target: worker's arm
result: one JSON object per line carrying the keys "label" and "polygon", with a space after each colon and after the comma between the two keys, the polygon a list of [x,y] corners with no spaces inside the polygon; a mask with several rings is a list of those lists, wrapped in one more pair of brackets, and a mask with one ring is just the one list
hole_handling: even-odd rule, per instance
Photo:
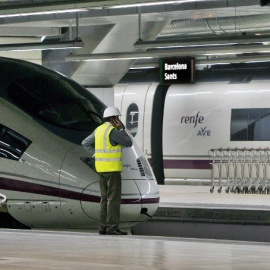
{"label": "worker's arm", "polygon": [[110,140],[111,144],[115,146],[115,145],[119,144],[125,147],[131,147],[132,145],[132,141],[128,134],[125,130],[126,129],[122,129],[118,131],[115,127],[111,132],[110,135]]}
{"label": "worker's arm", "polygon": [[110,136],[110,140],[111,144],[115,146],[115,145],[119,144],[125,147],[131,147],[132,145],[132,141],[131,139],[125,130],[125,126],[124,125],[118,117],[115,117],[111,119],[111,123],[115,128],[111,131]]}
{"label": "worker's arm", "polygon": [[87,137],[82,141],[82,145],[87,151],[92,152],[90,151],[94,150],[95,144],[95,136],[94,131],[92,134]]}

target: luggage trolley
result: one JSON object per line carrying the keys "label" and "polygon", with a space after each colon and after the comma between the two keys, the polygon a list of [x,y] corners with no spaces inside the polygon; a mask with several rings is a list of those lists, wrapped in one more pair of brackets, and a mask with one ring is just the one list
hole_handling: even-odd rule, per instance
{"label": "luggage trolley", "polygon": [[246,156],[245,149],[239,149],[237,148],[233,149],[227,148],[225,154],[227,156],[226,173],[227,174],[226,189],[225,188],[226,193],[233,192],[238,192],[238,193],[242,192],[246,183],[245,172],[245,167],[246,163],[245,162]]}
{"label": "luggage trolley", "polygon": [[251,182],[251,186],[248,192],[253,194],[256,193],[262,193],[263,187],[265,180],[263,174],[264,176],[265,167],[266,165],[264,160],[265,154],[264,150],[260,148],[256,149],[252,149],[251,152],[251,160],[252,158],[250,176]]}
{"label": "luggage trolley", "polygon": [[265,168],[264,172],[265,186],[264,193],[267,194],[265,193],[269,194],[270,192],[270,181],[268,177],[268,174],[270,162],[270,149],[268,148],[266,148],[265,151]]}
{"label": "luggage trolley", "polygon": [[215,149],[211,149],[210,151],[209,149],[209,154],[208,154],[211,159],[210,165],[212,165],[211,176],[211,182],[210,186],[211,184],[210,192],[213,193],[215,184],[214,181],[215,183],[215,168],[217,163],[216,159],[217,155],[217,151],[219,151]]}
{"label": "luggage trolley", "polygon": [[244,188],[243,193],[251,193],[252,186],[253,186],[253,170],[255,160],[254,157],[254,149],[251,148],[246,150],[245,166],[246,170],[246,176],[247,176]]}
{"label": "luggage trolley", "polygon": [[232,155],[233,153],[231,149],[229,148],[228,148],[225,156],[227,157],[227,164],[226,169],[227,167],[226,171],[227,177],[226,183],[225,186],[226,184],[226,190],[225,188],[226,193],[228,193],[230,188],[232,185],[233,181],[233,177],[231,177],[233,170],[234,169],[233,166],[234,165],[232,161],[233,155]]}
{"label": "luggage trolley", "polygon": [[249,161],[250,153],[249,149],[244,148],[242,149],[236,149],[236,157],[235,166],[236,168],[234,178],[235,176],[235,186],[232,190],[232,192],[239,193],[245,193],[248,189],[250,177],[249,176],[250,165]]}
{"label": "luggage trolley", "polygon": [[253,180],[251,193],[261,193],[262,186],[261,188],[262,181],[261,174],[261,167],[262,153],[260,148],[254,150],[254,154],[255,172],[255,178]]}
{"label": "luggage trolley", "polygon": [[239,181],[238,176],[237,178],[239,168],[238,161],[240,154],[239,155],[239,151],[236,147],[236,149],[232,149],[228,148],[228,158],[227,171],[227,175],[226,190],[225,188],[226,193],[229,193],[229,191],[234,192],[235,192],[236,188],[237,185]]}
{"label": "luggage trolley", "polygon": [[230,190],[233,191],[239,183],[239,179],[237,178],[238,172],[237,160],[239,159],[239,153],[237,149],[225,148],[221,148],[217,149],[212,149],[209,151],[209,155],[212,159],[211,166],[212,164],[211,179],[211,186],[210,191],[212,194],[216,185],[218,188],[218,193],[220,193],[223,187],[226,187],[225,191],[228,193]]}
{"label": "luggage trolley", "polygon": [[212,165],[211,176],[211,185],[210,192],[213,193],[214,191],[215,183],[217,179],[218,184],[217,184],[219,188],[218,187],[218,192],[220,193],[222,189],[223,183],[225,179],[223,179],[224,171],[224,167],[228,162],[227,157],[225,154],[226,149],[218,148],[220,149],[211,149],[209,152],[209,157],[211,157],[211,161],[210,164]]}
{"label": "luggage trolley", "polygon": [[224,149],[223,150],[223,158],[222,165],[224,169],[223,168],[224,181],[220,181],[219,184],[221,184],[218,189],[219,194],[222,190],[222,186],[226,187],[225,191],[228,193],[230,188],[231,187],[232,187],[234,183],[234,179],[232,176],[232,175],[234,171],[234,162],[233,164],[234,153],[232,149],[228,148]]}
{"label": "luggage trolley", "polygon": [[256,174],[256,181],[254,182],[252,192],[254,193],[258,193],[269,194],[270,187],[269,186],[269,180],[267,177],[267,169],[269,165],[269,149],[267,148],[263,149],[257,149],[256,158],[257,156],[256,163],[256,169],[257,167]]}
{"label": "luggage trolley", "polygon": [[236,148],[220,148],[218,149],[213,149],[209,150],[209,157],[211,160],[210,164],[212,165],[211,178],[211,186],[210,191],[212,194],[216,185],[218,189],[219,194],[224,186],[226,193],[232,192],[237,193],[255,193],[270,194],[270,180],[268,176],[270,172],[270,149],[268,148],[263,149],[259,148],[258,149]]}

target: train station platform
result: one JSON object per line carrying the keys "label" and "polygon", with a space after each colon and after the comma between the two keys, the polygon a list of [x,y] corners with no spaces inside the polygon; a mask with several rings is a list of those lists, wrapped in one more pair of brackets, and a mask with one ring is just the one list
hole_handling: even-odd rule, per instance
{"label": "train station platform", "polygon": [[214,193],[210,193],[210,186],[192,186],[170,185],[158,186],[160,187],[160,205],[153,219],[135,226],[132,230],[134,234],[145,235],[173,236],[176,237],[191,237],[209,239],[223,239],[234,240],[255,241],[270,242],[270,194],[239,194],[222,192],[218,193],[215,189]]}
{"label": "train station platform", "polygon": [[0,256],[0,269],[9,270],[85,270],[93,269],[98,270],[116,269],[119,270],[131,270],[160,269],[164,270],[179,269],[193,270],[202,269],[218,269],[222,270],[235,269],[253,269],[268,270],[270,263],[270,244],[264,243],[233,241],[186,239],[181,238],[146,236],[136,236],[132,235],[124,236],[101,236],[97,234],[89,233],[61,232],[18,230],[11,230],[1,229],[0,234],[1,251]]}
{"label": "train station platform", "polygon": [[220,209],[243,210],[270,210],[270,194],[249,194],[227,193],[224,191],[219,194],[215,188],[214,193],[210,193],[210,186],[205,186],[173,185],[159,185],[160,195],[160,208],[164,208],[168,207],[173,208],[184,208],[188,209],[192,208],[201,209]]}

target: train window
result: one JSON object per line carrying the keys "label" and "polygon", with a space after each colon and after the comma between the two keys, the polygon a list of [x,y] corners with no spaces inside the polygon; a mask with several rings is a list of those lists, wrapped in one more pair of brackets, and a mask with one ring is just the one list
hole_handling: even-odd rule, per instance
{"label": "train window", "polygon": [[0,157],[14,160],[18,160],[29,146],[31,143],[31,141],[14,131],[0,124]]}
{"label": "train window", "polygon": [[232,109],[231,118],[231,141],[270,141],[270,108],[251,108],[249,109]]}
{"label": "train window", "polygon": [[102,115],[105,105],[92,95],[85,89],[81,86],[64,77],[50,76],[47,75],[39,76],[32,74],[28,77],[20,78],[11,83],[7,89],[8,96],[12,101],[13,103],[31,115],[43,121],[52,125],[72,130],[87,131],[93,131],[96,127],[102,123]]}
{"label": "train window", "polygon": [[138,128],[139,110],[137,105],[134,103],[133,103],[129,105],[127,111],[126,124],[126,128],[129,130],[133,137],[135,137],[137,133],[138,129]]}

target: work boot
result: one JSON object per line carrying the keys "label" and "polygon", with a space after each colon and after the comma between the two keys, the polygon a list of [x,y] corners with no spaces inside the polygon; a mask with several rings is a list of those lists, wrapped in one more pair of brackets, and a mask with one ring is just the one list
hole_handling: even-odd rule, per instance
{"label": "work boot", "polygon": [[116,230],[110,232],[110,230],[108,233],[108,230],[106,234],[109,235],[127,235],[128,233],[127,232],[123,232],[118,229]]}

